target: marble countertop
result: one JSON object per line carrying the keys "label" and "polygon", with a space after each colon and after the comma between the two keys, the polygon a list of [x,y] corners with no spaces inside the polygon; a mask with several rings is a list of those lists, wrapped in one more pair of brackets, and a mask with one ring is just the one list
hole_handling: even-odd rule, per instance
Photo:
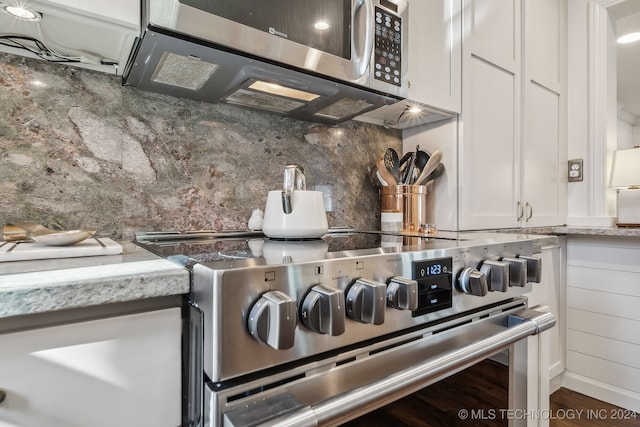
{"label": "marble countertop", "polygon": [[500,230],[495,230],[497,231],[513,233],[513,232],[533,234],[562,235],[575,235],[598,236],[621,237],[640,237],[640,227],[598,227],[576,226],[565,226],[536,227],[520,229]]}
{"label": "marble countertop", "polygon": [[118,242],[124,247],[121,255],[112,255],[30,261],[0,262],[0,318],[86,307],[189,293],[189,272],[185,269],[151,253],[130,242]]}

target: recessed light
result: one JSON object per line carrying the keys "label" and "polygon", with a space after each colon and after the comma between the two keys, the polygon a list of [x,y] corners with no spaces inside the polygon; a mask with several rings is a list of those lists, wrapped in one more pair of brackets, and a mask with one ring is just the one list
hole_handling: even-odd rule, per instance
{"label": "recessed light", "polygon": [[4,12],[14,17],[22,20],[31,21],[40,21],[42,18],[42,14],[38,12],[33,11],[20,6],[4,4],[2,4],[1,7]]}
{"label": "recessed light", "polygon": [[326,21],[319,21],[314,24],[314,28],[318,30],[323,31],[329,29],[330,26],[329,25]]}
{"label": "recessed light", "polygon": [[626,34],[622,36],[617,39],[617,42],[621,44],[631,43],[640,40],[640,32],[631,32],[633,33]]}

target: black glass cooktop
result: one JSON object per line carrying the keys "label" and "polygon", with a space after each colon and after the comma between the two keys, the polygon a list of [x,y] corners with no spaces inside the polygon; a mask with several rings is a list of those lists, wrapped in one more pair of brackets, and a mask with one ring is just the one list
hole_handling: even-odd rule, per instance
{"label": "black glass cooktop", "polygon": [[253,265],[264,265],[287,264],[328,259],[420,250],[450,248],[458,245],[458,240],[451,237],[441,237],[421,235],[402,235],[384,234],[380,232],[343,232],[329,233],[319,239],[270,239],[258,232],[152,233],[136,233],[136,243],[158,255],[183,265],[189,266],[195,263],[206,264],[213,268],[235,268]]}

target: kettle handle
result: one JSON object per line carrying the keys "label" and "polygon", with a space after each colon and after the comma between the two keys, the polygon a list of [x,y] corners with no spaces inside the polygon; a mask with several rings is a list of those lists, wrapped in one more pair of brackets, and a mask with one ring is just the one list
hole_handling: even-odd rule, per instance
{"label": "kettle handle", "polygon": [[306,181],[303,168],[298,165],[292,164],[286,166],[284,170],[284,176],[283,191],[286,192],[296,190],[306,190]]}
{"label": "kettle handle", "polygon": [[282,198],[283,212],[289,215],[292,211],[292,195],[294,190],[306,190],[306,181],[303,168],[298,165],[293,164],[285,166],[284,175]]}

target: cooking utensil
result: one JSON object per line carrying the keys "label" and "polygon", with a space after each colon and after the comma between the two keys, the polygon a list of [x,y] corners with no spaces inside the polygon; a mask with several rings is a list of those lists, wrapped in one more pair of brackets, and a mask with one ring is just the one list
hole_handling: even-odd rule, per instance
{"label": "cooking utensil", "polygon": [[385,165],[384,157],[384,153],[381,154],[376,163],[377,171],[381,178],[389,185],[396,185],[397,181]]}
{"label": "cooking utensil", "polygon": [[413,152],[406,152],[402,157],[399,162],[399,178],[398,182],[404,182],[405,177],[406,177],[408,162],[411,157],[412,153]]}
{"label": "cooking utensil", "polygon": [[417,149],[416,152],[415,167],[421,172],[424,168],[428,161],[430,157],[430,156],[427,152],[420,150]]}
{"label": "cooking utensil", "polygon": [[376,174],[377,182],[382,186],[388,186],[389,184],[381,177],[380,173],[379,173],[376,168],[375,176]]}
{"label": "cooking utensil", "polygon": [[369,175],[369,177],[371,181],[371,183],[377,187],[388,186],[388,183],[384,181],[378,172],[377,166],[375,166],[370,170]]}
{"label": "cooking utensil", "polygon": [[[413,173],[415,166],[416,153],[414,151],[411,155],[410,159],[408,162],[406,175],[404,176],[403,183],[404,185],[410,184],[413,178]],[[418,147],[415,148],[418,150]]]}
{"label": "cooking utensil", "polygon": [[442,154],[441,150],[435,150],[432,154],[424,168],[421,172],[419,177],[415,180],[415,184],[422,185],[437,166],[440,162],[442,158]]}
{"label": "cooking utensil", "polygon": [[418,185],[426,185],[440,176],[444,173],[445,168],[443,163],[439,163],[436,167],[426,178],[423,182],[418,183]]}
{"label": "cooking utensil", "polygon": [[388,148],[384,154],[384,162],[387,169],[395,179],[397,183],[399,179],[399,162],[398,153],[392,148]]}

